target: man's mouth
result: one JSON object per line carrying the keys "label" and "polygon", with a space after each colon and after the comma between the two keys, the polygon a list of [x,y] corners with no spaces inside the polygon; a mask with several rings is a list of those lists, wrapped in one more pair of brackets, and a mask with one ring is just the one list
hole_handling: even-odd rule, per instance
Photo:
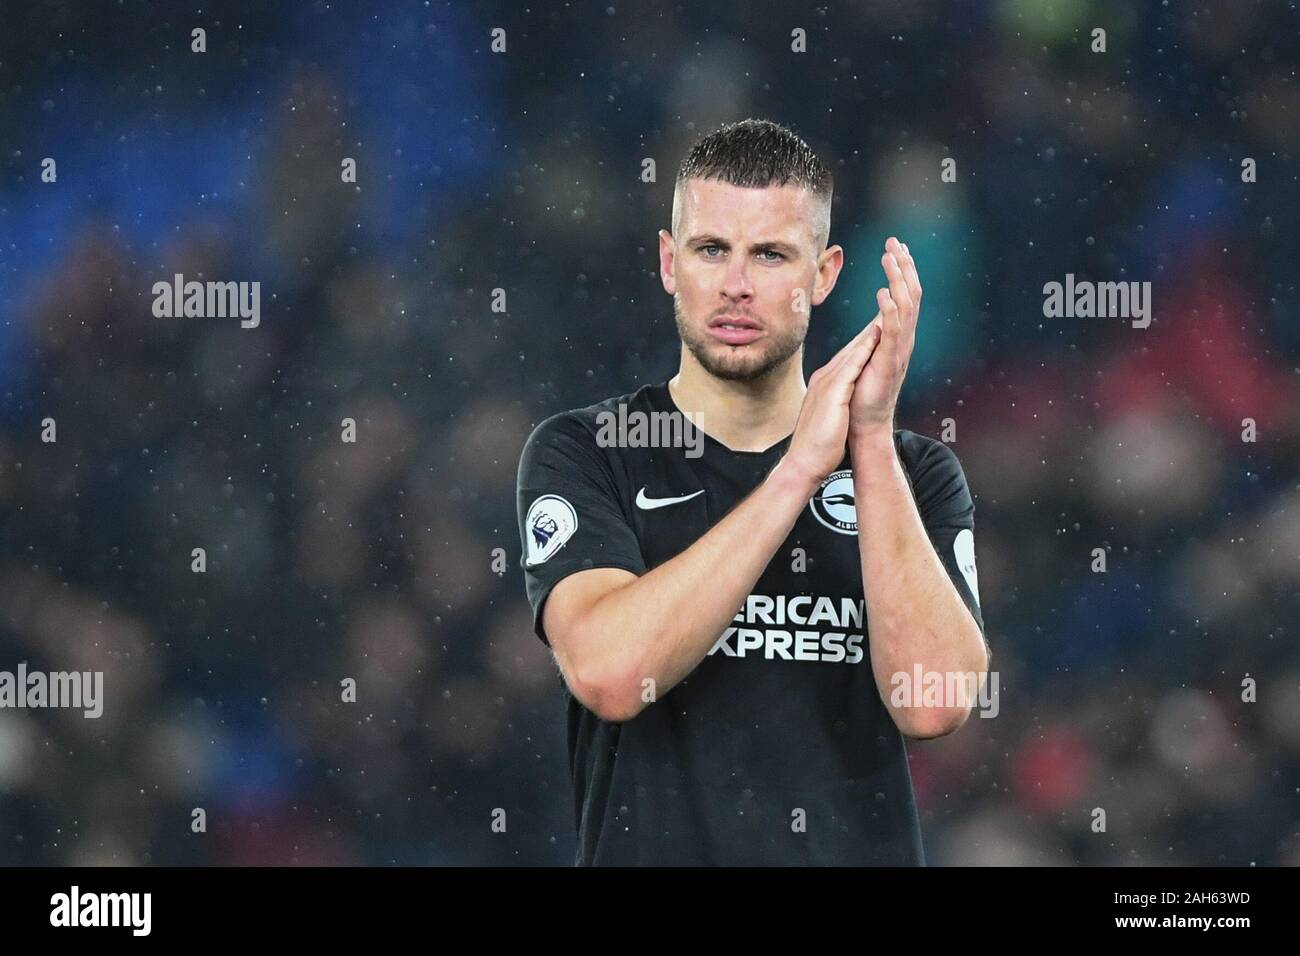
{"label": "man's mouth", "polygon": [[738,328],[748,328],[761,329],[761,324],[754,320],[744,316],[723,315],[716,317],[710,321],[710,327],[719,326]]}
{"label": "man's mouth", "polygon": [[743,345],[753,341],[763,334],[762,326],[754,320],[741,316],[724,315],[717,317],[710,321],[708,328],[710,333],[717,339],[729,345]]}

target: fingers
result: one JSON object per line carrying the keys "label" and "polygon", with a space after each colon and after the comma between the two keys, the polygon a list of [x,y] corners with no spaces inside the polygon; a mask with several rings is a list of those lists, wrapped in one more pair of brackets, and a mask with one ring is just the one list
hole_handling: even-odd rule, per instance
{"label": "fingers", "polygon": [[[907,246],[892,236],[886,243],[886,251],[881,261],[890,284],[891,296],[895,298],[905,321],[914,320],[919,310],[922,291],[915,262]],[[899,295],[901,288],[906,290],[906,296]]]}
{"label": "fingers", "polygon": [[[914,313],[914,307],[900,259],[903,254],[899,244],[897,254],[888,250],[881,258],[888,282],[888,294],[897,308],[894,315],[882,313],[895,331],[904,332]],[[898,324],[894,325],[895,320]]]}
{"label": "fingers", "polygon": [[919,310],[922,291],[916,266],[907,245],[895,239],[898,247],[894,251],[896,257],[899,261],[914,306]]}
{"label": "fingers", "polygon": [[871,333],[871,326],[880,318],[878,313],[872,321],[863,327],[840,351],[835,357],[836,360],[846,355],[853,350],[856,346],[860,345],[868,338]]}
{"label": "fingers", "polygon": [[[880,316],[878,313],[871,322],[865,326],[848,342],[821,368],[814,373],[813,378],[833,377],[855,349],[861,347],[870,336],[879,332],[878,328]],[[872,332],[872,324],[877,325],[876,332]]]}
{"label": "fingers", "polygon": [[840,391],[845,398],[851,393],[853,384],[870,358],[881,338],[880,316],[878,315],[866,326],[829,361],[813,373],[809,380],[808,385],[810,391],[823,387]]}
{"label": "fingers", "polygon": [[[877,301],[885,324],[883,339],[884,347],[891,350],[898,349],[910,350],[910,341],[914,333],[919,310],[921,288],[914,261],[907,247],[893,236],[886,243],[886,251],[880,260],[889,284],[889,288],[877,290]],[[893,344],[896,338],[904,338],[898,345]]]}
{"label": "fingers", "polygon": [[881,327],[879,321],[873,320],[860,334],[863,338],[861,345],[850,357],[846,362],[846,366],[837,377],[847,382],[850,391],[878,346],[881,339]]}
{"label": "fingers", "polygon": [[910,337],[914,333],[922,289],[915,263],[907,247],[895,237],[890,237],[885,246],[886,251],[880,260],[888,281],[888,288],[879,289],[876,296],[879,314],[824,366],[816,371],[810,380],[810,386],[827,380],[839,383],[845,380],[855,381],[877,347],[884,347],[890,356],[910,353]]}
{"label": "fingers", "polygon": [[876,297],[882,320],[882,338],[891,342],[899,336],[903,331],[900,311],[889,290],[884,288],[877,290]]}
{"label": "fingers", "polygon": [[834,371],[830,373],[830,381],[851,394],[853,387],[875,350],[881,339],[881,328],[878,316],[861,331],[851,343],[854,347],[845,353],[843,360]]}

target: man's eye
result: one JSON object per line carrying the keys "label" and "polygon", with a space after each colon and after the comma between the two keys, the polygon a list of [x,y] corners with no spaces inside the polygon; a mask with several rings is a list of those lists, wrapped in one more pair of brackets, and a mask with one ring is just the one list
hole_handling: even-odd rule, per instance
{"label": "man's eye", "polygon": [[707,256],[712,257],[708,250],[716,250],[721,251],[721,247],[714,245],[706,245],[708,246],[701,247],[701,251],[705,253]]}
{"label": "man's eye", "polygon": [[765,250],[761,253],[766,256],[769,255],[775,257],[766,260],[766,261],[773,262],[783,260],[785,257],[780,253],[776,252],[773,250]]}

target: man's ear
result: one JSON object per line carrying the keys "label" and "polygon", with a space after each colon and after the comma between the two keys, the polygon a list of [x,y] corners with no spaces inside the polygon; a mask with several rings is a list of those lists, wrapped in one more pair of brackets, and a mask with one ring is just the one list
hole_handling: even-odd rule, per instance
{"label": "man's ear", "polygon": [[839,275],[843,266],[844,256],[842,246],[834,245],[827,248],[818,258],[818,265],[816,278],[812,295],[812,304],[816,306],[821,305],[830,294],[836,284]]}
{"label": "man's ear", "polygon": [[672,235],[668,231],[661,229],[658,234],[659,238],[659,252],[661,281],[666,292],[671,295],[676,293],[675,271],[675,241]]}

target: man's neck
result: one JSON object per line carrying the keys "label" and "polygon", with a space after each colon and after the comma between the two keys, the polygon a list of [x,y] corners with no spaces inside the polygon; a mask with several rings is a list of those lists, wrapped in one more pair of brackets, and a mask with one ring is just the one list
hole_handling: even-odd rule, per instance
{"label": "man's neck", "polygon": [[733,451],[764,451],[790,435],[794,430],[806,390],[802,366],[802,349],[784,364],[760,379],[745,381],[725,380],[709,374],[684,347],[679,372],[668,382],[671,397],[679,409],[689,414],[703,432]]}

